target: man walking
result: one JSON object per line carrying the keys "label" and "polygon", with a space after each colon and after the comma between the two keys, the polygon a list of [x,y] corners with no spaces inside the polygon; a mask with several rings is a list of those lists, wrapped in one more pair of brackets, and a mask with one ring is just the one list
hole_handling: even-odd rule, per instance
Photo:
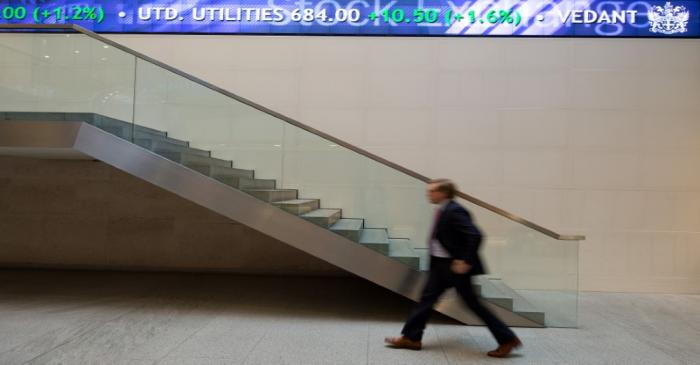
{"label": "man walking", "polygon": [[453,200],[456,192],[455,184],[448,179],[437,179],[429,183],[427,195],[430,202],[437,205],[429,246],[431,257],[429,277],[419,302],[410,315],[402,331],[402,336],[385,338],[385,342],[392,347],[420,350],[422,336],[433,307],[445,290],[453,286],[464,302],[486,325],[498,343],[498,348],[486,354],[493,357],[507,357],[514,348],[520,347],[522,343],[511,330],[479,301],[472,286],[472,277],[486,273],[478,253],[482,238],[482,234],[472,221],[469,212],[463,207]]}

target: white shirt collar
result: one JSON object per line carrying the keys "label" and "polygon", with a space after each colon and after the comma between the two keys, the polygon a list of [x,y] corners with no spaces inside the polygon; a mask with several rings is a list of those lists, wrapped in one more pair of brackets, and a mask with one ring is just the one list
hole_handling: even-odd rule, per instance
{"label": "white shirt collar", "polygon": [[441,209],[439,210],[444,210],[446,206],[452,200],[448,199],[445,199],[445,200],[438,204],[437,203],[437,208]]}

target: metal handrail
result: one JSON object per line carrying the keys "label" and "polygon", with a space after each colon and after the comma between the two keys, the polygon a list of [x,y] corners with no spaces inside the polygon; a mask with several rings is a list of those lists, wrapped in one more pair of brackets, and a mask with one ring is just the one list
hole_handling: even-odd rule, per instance
{"label": "metal handrail", "polygon": [[[100,41],[169,71],[200,85],[238,101],[258,110],[332,142],[398,171],[410,176],[423,182],[428,183],[431,179],[414,171],[385,159],[361,148],[304,124],[287,116],[256,103],[187,73],[172,66],[159,61],[100,35],[83,27],[73,24],[0,24],[0,29],[49,29],[72,30]],[[585,240],[585,235],[561,235],[515,214],[511,213],[458,190],[457,196],[501,216],[539,232],[556,240],[574,240],[578,241]]]}

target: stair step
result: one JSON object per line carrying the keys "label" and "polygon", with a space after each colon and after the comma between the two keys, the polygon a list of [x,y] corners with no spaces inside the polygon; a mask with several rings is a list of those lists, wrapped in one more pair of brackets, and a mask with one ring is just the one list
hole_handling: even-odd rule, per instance
{"label": "stair step", "polygon": [[156,153],[166,158],[184,165],[198,171],[203,170],[209,171],[206,167],[214,166],[231,168],[233,162],[229,161],[211,157],[203,156],[197,154],[184,151],[178,152],[157,150]]}
{"label": "stair step", "polygon": [[92,122],[93,120],[92,113],[73,113],[51,112],[14,112],[10,111],[1,113],[5,116],[2,118],[6,120],[21,121],[25,120],[34,121],[77,121]]}
{"label": "stair step", "polygon": [[501,279],[495,278],[488,278],[489,283],[493,285],[501,293],[506,296],[513,298],[513,311],[520,315],[540,324],[545,325],[545,313],[536,309],[536,308],[514,290],[505,284]]}
{"label": "stair step", "polygon": [[122,127],[132,125],[130,123],[93,113],[69,112],[0,112],[0,119],[18,121],[57,121],[84,122],[98,126],[100,126],[99,122],[115,126]]}
{"label": "stair step", "polygon": [[129,127],[120,126],[106,125],[94,125],[97,127],[111,134],[115,135],[119,137],[127,140],[131,140],[132,135],[131,131]]}
{"label": "stair step", "polygon": [[414,253],[412,248],[410,245],[410,241],[406,239],[390,239],[390,255],[395,256],[406,256],[408,257],[413,256],[418,257]]}
{"label": "stair step", "polygon": [[161,132],[157,134],[149,130],[135,128],[133,124],[123,121],[115,119],[98,114],[91,114],[85,115],[81,114],[66,114],[66,118],[88,118],[90,119],[89,123],[95,126],[130,141],[135,134],[137,129],[141,135],[154,136],[158,138],[165,138],[165,133]]}
{"label": "stair step", "polygon": [[[66,120],[72,120],[68,118],[92,118],[92,124],[100,128],[116,130],[121,128],[121,132],[127,140],[135,139],[149,139],[162,140],[185,147],[189,146],[188,142],[168,137],[168,132],[140,125],[138,123],[134,124],[102,115],[91,113],[66,113]],[[133,129],[133,137],[132,134],[132,127]]]}
{"label": "stair step", "polygon": [[124,121],[95,113],[63,112],[3,112],[2,119],[11,120],[31,120],[54,121],[76,121],[85,122],[113,134],[125,139],[130,140],[133,138],[166,138],[174,143],[180,144],[187,146],[188,142],[167,138],[167,132]]}
{"label": "stair step", "polygon": [[254,171],[234,168],[230,167],[210,166],[201,166],[196,169],[197,171],[234,187],[238,188],[245,185],[245,183],[250,183],[254,178]]}
{"label": "stair step", "polygon": [[414,252],[412,248],[409,240],[405,239],[390,239],[389,252],[389,256],[415,269],[416,270],[420,270],[420,258]]}
{"label": "stair step", "polygon": [[364,220],[360,219],[346,218],[341,218],[337,222],[330,226],[330,230],[355,242],[359,242],[360,238],[361,231],[364,224]]}
{"label": "stair step", "polygon": [[[258,179],[248,178],[250,177],[234,176],[218,175],[213,178],[223,183],[240,190],[249,189],[276,189],[276,180]],[[240,170],[243,174],[248,175],[252,171],[246,170]],[[238,170],[237,168],[232,170]]]}
{"label": "stair step", "polygon": [[245,192],[261,200],[268,202],[286,201],[293,200],[298,198],[298,191],[295,189],[244,189],[244,193]]}
{"label": "stair step", "polygon": [[[138,136],[144,136],[146,135],[164,137],[168,137],[167,132],[143,126],[144,125],[135,124],[134,127],[134,131],[135,137]],[[98,119],[105,119],[103,118],[95,118]]]}
{"label": "stair step", "polygon": [[[185,144],[174,142],[175,140],[168,138],[135,138],[134,143],[142,147],[160,154],[160,152],[185,152],[200,155],[206,157],[211,157],[211,152],[195,148],[189,147]],[[183,140],[178,142],[184,142]]]}
{"label": "stair step", "polygon": [[334,224],[340,219],[342,214],[342,210],[338,209],[318,209],[302,215],[303,218],[311,222],[324,228],[328,228]]}
{"label": "stair step", "polygon": [[385,255],[389,255],[389,247],[390,243],[388,237],[388,233],[386,229],[366,229],[361,229],[359,243],[369,248],[381,253]]}
{"label": "stair step", "polygon": [[276,189],[276,180],[270,179],[257,179],[245,178],[241,177],[239,180],[239,189],[245,189],[249,188],[254,189]]}
{"label": "stair step", "polygon": [[101,121],[95,121],[94,124],[97,127],[127,140],[138,139],[148,139],[163,138],[178,144],[182,144],[184,146],[188,146],[187,142],[168,138],[166,132],[158,131],[137,126],[132,135],[132,124],[120,123],[116,123]]}
{"label": "stair step", "polygon": [[301,215],[317,209],[319,209],[320,203],[319,199],[292,199],[294,200],[280,201],[272,203],[274,205],[290,213],[297,215]]}
{"label": "stair step", "polygon": [[[136,130],[134,137],[135,140],[140,139],[152,139],[156,140],[165,141],[172,145],[178,145],[184,147],[192,148],[188,141],[181,140],[165,136],[161,136],[155,135],[144,134]],[[194,149],[200,151],[204,151],[200,149]],[[207,154],[210,155],[210,153]]]}
{"label": "stair step", "polygon": [[491,283],[488,277],[481,276],[475,278],[475,282],[481,286],[481,297],[485,300],[495,304],[510,311],[513,311],[513,297],[504,293]]}

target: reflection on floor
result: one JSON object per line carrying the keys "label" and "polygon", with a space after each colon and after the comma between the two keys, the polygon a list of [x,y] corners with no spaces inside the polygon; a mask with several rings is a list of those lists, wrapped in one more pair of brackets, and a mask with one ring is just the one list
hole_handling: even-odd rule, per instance
{"label": "reflection on floor", "polygon": [[667,364],[697,364],[700,357],[700,296],[585,293],[580,297],[580,329],[516,329],[526,347],[512,358],[503,360],[487,358],[484,353],[495,345],[485,328],[461,326],[437,314],[426,332],[423,352],[388,349],[381,343],[384,336],[397,334],[412,303],[359,279],[244,276],[217,274],[185,274],[0,270],[0,364],[281,364]]}

